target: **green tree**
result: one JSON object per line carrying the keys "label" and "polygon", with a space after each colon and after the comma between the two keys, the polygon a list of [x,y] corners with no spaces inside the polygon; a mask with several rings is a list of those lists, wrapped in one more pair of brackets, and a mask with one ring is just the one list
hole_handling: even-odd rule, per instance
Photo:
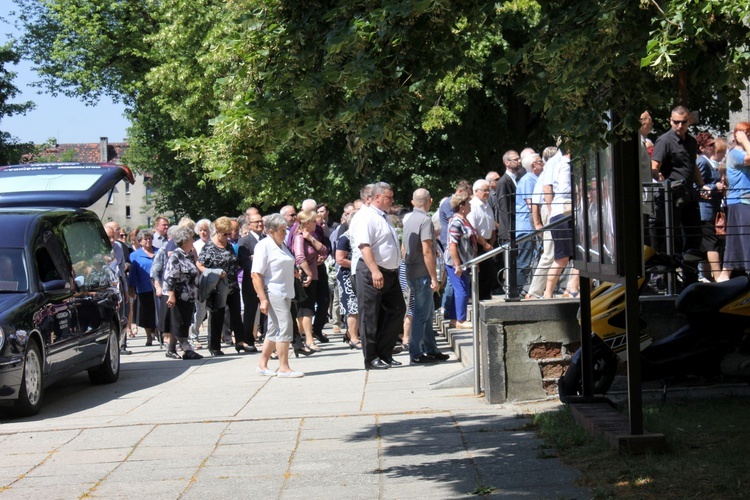
{"label": "green tree", "polygon": [[[519,92],[532,109],[547,117],[551,133],[569,140],[572,147],[578,149],[600,145],[603,141],[638,128],[638,116],[648,108],[656,118],[666,117],[673,106],[682,104],[701,112],[701,127],[726,132],[729,112],[740,108],[740,92],[750,72],[750,55],[747,44],[750,27],[746,21],[746,4],[735,0],[700,2],[681,0],[664,1],[604,0],[593,3],[559,1],[540,1],[542,9],[535,36],[519,50],[510,52],[494,64],[499,79],[521,72]],[[619,117],[610,134],[605,114],[610,109]]]}
{"label": "green tree", "polygon": [[[337,204],[353,198],[363,183],[379,179],[393,182],[402,203],[414,187],[427,186],[437,195],[449,190],[449,182],[461,177],[474,178],[499,165],[505,149],[545,145],[558,136],[579,152],[636,127],[640,111],[651,108],[657,118],[679,101],[702,112],[703,126],[726,127],[726,110],[736,108],[743,79],[749,75],[745,5],[737,0],[603,0],[595,3],[566,0],[511,0],[494,4],[472,0],[458,3],[445,0],[318,1],[260,0],[15,0],[22,8],[25,32],[20,45],[40,68],[45,88],[94,100],[104,92],[127,103],[132,121],[130,163],[137,169],[153,172],[163,206],[192,214],[213,213],[250,204],[269,208],[310,196]],[[604,115],[611,109],[619,117],[610,134]]]}
{"label": "green tree", "polygon": [[[9,70],[7,66],[18,64],[21,56],[9,45],[0,46],[0,122],[3,118],[25,113],[34,107],[33,102],[29,101],[21,103],[10,102],[19,95],[20,91],[13,83],[16,73]],[[24,155],[31,152],[31,144],[21,143],[7,131],[0,131],[0,164],[6,164],[19,163]]]}

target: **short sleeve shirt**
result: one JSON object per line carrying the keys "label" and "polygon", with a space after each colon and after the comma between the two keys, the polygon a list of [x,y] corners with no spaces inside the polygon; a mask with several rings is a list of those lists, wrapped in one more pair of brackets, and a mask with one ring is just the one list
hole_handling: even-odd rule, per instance
{"label": "short sleeve shirt", "polygon": [[727,194],[727,205],[741,204],[750,204],[750,167],[743,166],[747,152],[734,148],[727,152],[727,176],[729,187]]}
{"label": "short sleeve shirt", "polygon": [[350,229],[351,236],[358,246],[366,244],[370,246],[375,261],[377,265],[389,270],[397,270],[401,262],[400,247],[396,230],[387,220],[384,213],[373,206],[361,208],[357,215],[356,222]]}
{"label": "short sleeve shirt", "polygon": [[432,220],[425,211],[415,207],[410,217],[405,219],[403,231],[403,243],[405,251],[406,280],[413,280],[428,275],[429,273],[425,264],[422,246],[422,241],[429,241],[434,239],[434,226]]}
{"label": "short sleeve shirt", "polygon": [[[458,255],[461,262],[457,265],[462,265],[476,256],[477,243],[476,234],[472,226],[465,220],[455,215],[449,223],[448,236],[449,245],[454,242],[457,245]],[[456,265],[453,261],[450,250],[447,247],[444,255],[446,265],[455,267]]]}
{"label": "short sleeve shirt", "polygon": [[285,244],[280,248],[270,236],[261,240],[255,247],[251,272],[259,274],[263,277],[264,285],[268,292],[275,295],[287,298],[294,298],[294,275],[295,259]]}
{"label": "short sleeve shirt", "polygon": [[684,180],[692,182],[695,165],[698,152],[698,147],[697,142],[693,136],[687,133],[685,139],[680,138],[673,130],[669,130],[658,138],[655,144],[651,159],[661,164],[660,171],[664,178],[673,181]]}
{"label": "short sleeve shirt", "polygon": [[467,217],[469,221],[473,226],[478,234],[487,240],[489,240],[495,227],[495,220],[493,211],[488,202],[483,202],[477,197],[475,197],[470,200],[471,210]]}
{"label": "short sleeve shirt", "polygon": [[530,209],[526,203],[526,199],[531,199],[535,187],[537,183],[538,177],[533,172],[529,172],[519,182],[516,194],[516,230],[517,234],[528,232],[532,232],[534,228],[531,222],[531,216]]}

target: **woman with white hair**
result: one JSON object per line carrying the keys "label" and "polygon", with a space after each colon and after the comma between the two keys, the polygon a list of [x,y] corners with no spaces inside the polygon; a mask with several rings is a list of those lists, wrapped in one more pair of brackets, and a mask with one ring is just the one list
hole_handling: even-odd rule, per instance
{"label": "woman with white hair", "polygon": [[[206,304],[205,301],[195,301],[195,310],[190,335],[190,339],[195,349],[201,349],[202,345],[199,342],[200,329],[207,316]],[[194,232],[200,238],[194,241],[193,245],[194,249],[194,254],[198,256],[206,242],[208,241],[211,235],[211,221],[207,219],[202,219],[195,223]]]}
{"label": "woman with white hair", "polygon": [[200,238],[194,242],[195,255],[199,255],[202,249],[205,244],[209,239],[211,235],[211,221],[207,219],[202,219],[195,223],[194,232]]}
{"label": "woman with white hair", "polygon": [[182,360],[196,359],[202,359],[201,355],[194,352],[187,339],[190,325],[192,320],[195,301],[197,296],[197,280],[199,273],[192,256],[193,246],[193,232],[187,227],[179,227],[172,233],[172,240],[177,248],[169,255],[164,276],[163,290],[167,295],[166,305],[169,309],[171,328],[166,356],[170,358],[179,359],[176,349],[178,339],[183,352]]}
{"label": "woman with white hair", "polygon": [[[256,372],[263,376],[276,376],[280,378],[300,378],[305,374],[292,370],[289,364],[289,347],[293,337],[293,321],[290,309],[294,293],[295,258],[284,244],[287,225],[283,215],[273,214],[267,217],[266,226],[268,237],[261,240],[255,247],[252,266],[252,281],[260,302],[260,311],[268,316],[268,324],[259,363]],[[279,365],[278,371],[273,371],[268,368],[268,363],[275,348],[278,355]]]}

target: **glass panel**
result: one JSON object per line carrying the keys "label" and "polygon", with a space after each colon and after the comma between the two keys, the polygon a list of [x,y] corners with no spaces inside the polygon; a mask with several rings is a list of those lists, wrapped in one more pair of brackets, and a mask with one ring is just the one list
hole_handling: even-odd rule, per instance
{"label": "glass panel", "polygon": [[616,264],[615,259],[616,252],[615,243],[615,229],[614,206],[615,199],[614,184],[614,167],[611,156],[611,148],[607,148],[599,152],[599,156],[601,180],[600,194],[602,207],[601,212],[602,241],[603,247],[602,263]]}
{"label": "glass panel", "polygon": [[0,293],[15,292],[27,292],[29,280],[23,249],[0,249]]}
{"label": "glass panel", "polygon": [[588,204],[588,221],[589,225],[587,234],[589,246],[589,262],[601,262],[601,247],[600,234],[599,211],[600,206],[599,179],[597,160],[596,153],[589,154],[586,164],[586,170],[587,180],[586,193]]}
{"label": "glass panel", "polygon": [[79,221],[68,225],[63,228],[64,237],[69,250],[75,276],[75,282],[78,287],[87,290],[104,287],[112,287],[116,289],[118,279],[110,263],[114,261],[114,254],[100,232],[98,223],[94,221]]}
{"label": "glass panel", "polygon": [[575,188],[572,193],[572,201],[573,207],[575,236],[574,241],[575,245],[574,260],[586,262],[586,221],[584,217],[586,206],[585,191],[582,186],[586,183],[585,160],[576,160],[571,162],[571,167],[572,177],[576,183]]}
{"label": "glass panel", "polygon": [[2,187],[0,187],[0,193],[13,193],[47,191],[87,191],[102,177],[97,174],[41,174],[32,176],[26,175],[15,175],[5,173],[2,177]]}

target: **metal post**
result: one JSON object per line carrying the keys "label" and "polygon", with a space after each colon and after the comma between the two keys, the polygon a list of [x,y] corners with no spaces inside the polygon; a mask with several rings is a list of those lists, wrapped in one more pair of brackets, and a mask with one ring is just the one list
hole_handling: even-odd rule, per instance
{"label": "metal post", "polygon": [[581,353],[582,379],[583,397],[590,398],[594,396],[593,389],[593,375],[591,367],[593,366],[592,341],[591,337],[592,333],[591,322],[591,282],[589,278],[585,276],[581,276],[580,281],[580,318],[581,340]]}
{"label": "metal post", "polygon": [[510,230],[509,233],[509,248],[506,254],[506,301],[515,301],[520,300],[518,291],[517,274],[517,261],[518,251],[516,239],[515,224],[515,199],[511,204]]}
{"label": "metal post", "polygon": [[479,283],[478,285],[479,269],[478,264],[474,263],[471,267],[472,303],[473,356],[474,360],[474,394],[478,396],[481,392],[481,364],[480,351],[479,322]]}
{"label": "metal post", "polygon": [[[672,256],[674,255],[673,207],[671,181],[668,179],[664,181],[664,193],[665,225],[664,233],[666,240],[666,249],[667,255]],[[676,285],[675,270],[670,270],[667,274],[667,295],[675,295]]]}

